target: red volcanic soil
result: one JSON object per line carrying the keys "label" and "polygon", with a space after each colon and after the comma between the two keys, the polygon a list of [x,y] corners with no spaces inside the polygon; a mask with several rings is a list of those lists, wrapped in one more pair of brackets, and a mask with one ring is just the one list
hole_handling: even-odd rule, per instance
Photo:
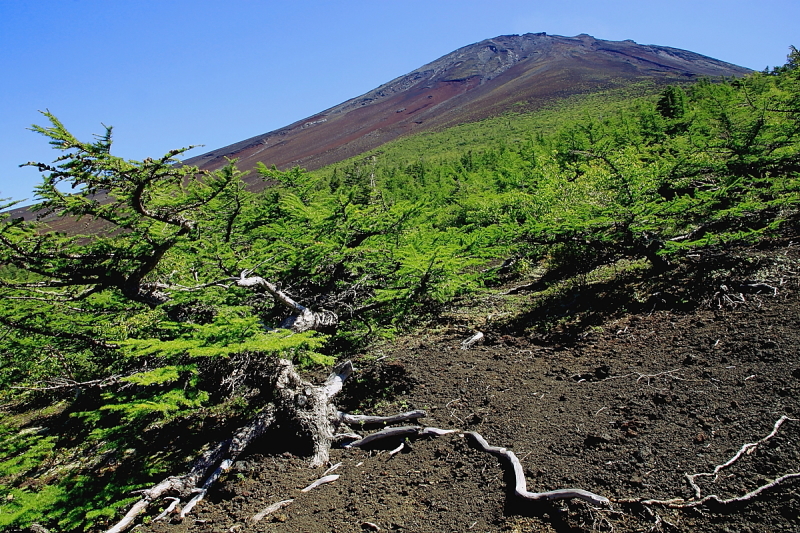
{"label": "red volcanic soil", "polygon": [[588,93],[646,79],[664,83],[688,81],[700,76],[742,76],[749,70],[686,51],[664,47],[639,45],[631,41],[604,41],[585,35],[570,38],[540,34],[527,34],[499,37],[464,47],[366,94],[280,129],[233,144],[187,160],[186,163],[209,169],[219,168],[226,163],[226,158],[238,158],[240,168],[247,170],[254,168],[257,162],[284,168],[299,166],[312,170],[352,157],[409,133],[441,128],[498,115],[514,106],[515,110],[534,110],[556,99],[575,94]]}

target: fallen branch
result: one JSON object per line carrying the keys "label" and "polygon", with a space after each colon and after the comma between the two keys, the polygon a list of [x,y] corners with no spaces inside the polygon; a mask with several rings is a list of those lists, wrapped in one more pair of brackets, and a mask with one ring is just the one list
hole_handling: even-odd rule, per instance
{"label": "fallen branch", "polygon": [[513,452],[501,447],[491,446],[478,432],[465,432],[464,434],[469,437],[485,452],[503,457],[511,463],[514,471],[515,481],[515,494],[519,497],[529,501],[536,501],[578,498],[594,505],[603,506],[610,506],[610,499],[582,489],[560,489],[543,492],[528,492],[523,468],[519,460]]}

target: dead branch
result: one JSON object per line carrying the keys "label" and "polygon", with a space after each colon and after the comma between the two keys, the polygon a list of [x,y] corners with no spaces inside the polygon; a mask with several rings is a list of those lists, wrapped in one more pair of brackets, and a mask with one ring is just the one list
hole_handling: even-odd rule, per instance
{"label": "dead branch", "polygon": [[296,302],[287,294],[279,289],[273,284],[258,276],[249,276],[249,271],[243,271],[236,281],[237,285],[242,287],[259,288],[267,291],[280,303],[292,311],[292,315],[283,322],[280,326],[298,332],[302,332],[310,330],[319,330],[334,327],[338,324],[338,317],[334,312],[326,310],[314,311]]}
{"label": "dead branch", "polygon": [[38,387],[18,386],[11,386],[12,389],[39,391],[46,391],[57,390],[66,388],[87,387],[96,386],[102,388],[118,383],[123,376],[121,375],[115,375],[104,378],[81,382],[64,378],[58,378],[44,381],[47,385]]}
{"label": "dead branch", "polygon": [[492,446],[479,434],[475,432],[465,432],[478,446],[482,451],[503,457],[511,463],[514,471],[515,481],[515,494],[519,497],[529,501],[535,501],[579,498],[593,505],[606,506],[610,505],[610,499],[582,489],[559,489],[543,492],[528,492],[523,468],[519,460],[513,452],[501,447]]}

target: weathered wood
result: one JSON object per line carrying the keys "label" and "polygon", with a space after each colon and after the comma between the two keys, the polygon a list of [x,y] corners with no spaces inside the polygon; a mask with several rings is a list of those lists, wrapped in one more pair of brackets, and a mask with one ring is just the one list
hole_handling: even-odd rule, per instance
{"label": "weathered wood", "polygon": [[310,330],[323,330],[332,328],[338,325],[338,316],[334,312],[327,310],[314,311],[298,303],[287,294],[279,289],[272,283],[259,276],[248,276],[246,271],[235,281],[238,286],[250,288],[259,288],[267,291],[280,303],[291,310],[293,314],[282,323],[281,327],[297,332],[302,332]]}

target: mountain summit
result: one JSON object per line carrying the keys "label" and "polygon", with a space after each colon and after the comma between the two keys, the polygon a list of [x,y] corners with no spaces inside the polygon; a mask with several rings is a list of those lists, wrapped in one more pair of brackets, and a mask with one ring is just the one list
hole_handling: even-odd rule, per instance
{"label": "mountain summit", "polygon": [[252,169],[258,161],[281,168],[300,166],[311,170],[352,157],[406,134],[444,127],[494,116],[512,108],[522,111],[534,110],[557,98],[616,87],[646,79],[653,79],[660,83],[675,83],[703,77],[742,76],[751,70],[688,51],[661,46],[637,44],[633,41],[605,41],[583,34],[573,37],[552,36],[544,33],[530,33],[522,35],[500,36],[463,47],[367,93],[285,127],[188,159],[186,163],[213,170],[224,165],[227,158],[238,158],[241,170]]}

